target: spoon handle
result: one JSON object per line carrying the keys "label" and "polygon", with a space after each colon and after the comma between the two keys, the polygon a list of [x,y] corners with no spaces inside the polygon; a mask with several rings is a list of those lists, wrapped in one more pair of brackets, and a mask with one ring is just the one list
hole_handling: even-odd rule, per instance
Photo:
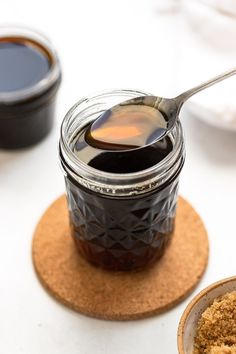
{"label": "spoon handle", "polygon": [[175,98],[175,100],[179,107],[179,111],[185,101],[192,96],[197,93],[223,80],[236,74],[236,68],[233,68],[201,84],[181,94]]}

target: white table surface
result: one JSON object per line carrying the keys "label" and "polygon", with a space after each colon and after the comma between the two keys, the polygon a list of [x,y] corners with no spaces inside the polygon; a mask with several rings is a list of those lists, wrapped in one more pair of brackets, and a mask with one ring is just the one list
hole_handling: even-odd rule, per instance
{"label": "white table surface", "polygon": [[[126,322],[110,322],[93,319],[74,312],[61,305],[45,292],[35,275],[31,257],[31,244],[33,231],[39,218],[49,204],[65,191],[63,177],[58,165],[57,145],[61,120],[68,109],[82,96],[100,90],[120,87],[125,88],[137,88],[155,93],[161,96],[172,96],[186,87],[176,72],[182,56],[176,50],[179,43],[178,34],[182,21],[177,15],[164,14],[160,15],[157,10],[157,2],[153,0],[128,0],[47,1],[9,0],[1,3],[1,23],[16,23],[37,28],[49,36],[58,50],[63,69],[63,81],[58,100],[56,121],[53,131],[43,142],[32,148],[14,152],[0,151],[0,353],[5,354],[151,354],[168,354],[177,353],[176,338],[177,325],[183,311],[190,299],[205,286],[217,280],[236,273],[235,249],[236,245],[235,217],[236,178],[236,135],[211,128],[183,112],[182,117],[186,140],[187,158],[181,178],[180,192],[196,209],[202,217],[208,230],[210,242],[210,257],[208,269],[200,283],[192,295],[182,303],[167,313],[145,320]],[[192,71],[196,77],[200,58],[193,51],[190,45],[187,49],[192,59]],[[191,72],[189,63],[188,80]]]}

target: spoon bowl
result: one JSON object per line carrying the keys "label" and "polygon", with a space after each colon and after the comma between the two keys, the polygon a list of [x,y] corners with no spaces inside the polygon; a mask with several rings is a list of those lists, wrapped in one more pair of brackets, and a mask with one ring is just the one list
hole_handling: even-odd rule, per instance
{"label": "spoon bowl", "polygon": [[[85,139],[87,143],[99,149],[108,151],[129,152],[133,150],[135,151],[148,146],[153,145],[153,143],[162,140],[170,132],[175,125],[178,107],[174,99],[160,98],[153,96],[141,96],[123,102],[106,111],[90,125],[85,134]],[[165,116],[167,111],[169,112],[169,117]],[[115,118],[113,117],[115,113]]]}

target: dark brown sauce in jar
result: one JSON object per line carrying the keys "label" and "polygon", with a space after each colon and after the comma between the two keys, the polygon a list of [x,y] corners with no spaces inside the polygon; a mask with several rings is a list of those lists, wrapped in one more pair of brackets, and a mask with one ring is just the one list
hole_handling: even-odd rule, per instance
{"label": "dark brown sauce in jar", "polygon": [[92,146],[87,142],[85,137],[88,130],[89,126],[85,126],[73,140],[73,152],[83,162],[99,171],[103,171],[111,173],[130,173],[144,170],[156,164],[161,161],[171,152],[173,147],[170,138],[168,137],[154,144],[143,149],[139,149],[134,151],[116,152],[108,151]]}
{"label": "dark brown sauce in jar", "polygon": [[174,229],[174,225],[176,208],[176,198],[178,190],[178,180],[179,170],[174,179],[160,189],[156,190],[152,193],[146,193],[141,196],[135,196],[128,198],[113,198],[100,195],[85,189],[76,183],[76,181],[70,178],[66,178],[66,185],[70,214],[70,223],[72,235],[80,253],[88,260],[92,263],[107,269],[114,270],[121,270],[125,271],[143,268],[151,264],[162,256],[171,238]]}
{"label": "dark brown sauce in jar", "polygon": [[5,148],[12,149],[24,147],[37,143],[41,140],[48,134],[52,127],[53,121],[55,98],[61,79],[59,63],[56,55],[54,51],[45,39],[32,31],[26,30],[9,29],[9,32],[0,33],[0,137],[0,148]]}
{"label": "dark brown sauce in jar", "polygon": [[[178,125],[172,135],[147,148],[123,153],[101,150],[89,145],[84,136],[89,125],[83,125],[78,129],[80,123],[78,110],[78,126],[71,124],[70,115],[66,117],[62,129],[62,135],[60,143],[60,157],[62,166],[66,174],[65,178],[70,220],[71,232],[80,254],[92,263],[110,270],[121,270],[125,271],[141,269],[151,264],[162,256],[171,238],[174,228],[179,176],[184,160],[183,142],[181,140],[181,127]],[[72,125],[76,129],[75,134],[69,129]],[[85,110],[82,104],[80,108],[83,116]],[[88,116],[90,106],[88,102],[84,107],[88,107]],[[68,145],[64,139],[68,138]]]}
{"label": "dark brown sauce in jar", "polygon": [[39,44],[26,38],[12,37],[0,38],[0,92],[9,92],[16,91],[31,87],[33,86],[43,79],[49,71],[53,60],[47,51]]}

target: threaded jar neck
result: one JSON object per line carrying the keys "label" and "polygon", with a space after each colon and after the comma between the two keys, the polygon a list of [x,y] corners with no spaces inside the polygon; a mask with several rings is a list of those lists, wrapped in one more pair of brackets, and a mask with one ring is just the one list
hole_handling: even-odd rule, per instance
{"label": "threaded jar neck", "polygon": [[135,90],[115,90],[103,92],[92,96],[85,97],[73,106],[66,115],[61,126],[61,135],[59,144],[60,162],[65,175],[72,178],[79,184],[88,189],[108,196],[119,197],[127,197],[149,192],[162,186],[178,174],[182,167],[185,155],[182,126],[179,120],[169,135],[173,145],[172,151],[161,161],[149,168],[141,171],[130,173],[110,173],[98,170],[86,164],[77,157],[73,152],[72,143],[75,136],[88,124],[100,116],[103,112],[117,104],[128,99],[141,96],[148,95],[148,93]]}

